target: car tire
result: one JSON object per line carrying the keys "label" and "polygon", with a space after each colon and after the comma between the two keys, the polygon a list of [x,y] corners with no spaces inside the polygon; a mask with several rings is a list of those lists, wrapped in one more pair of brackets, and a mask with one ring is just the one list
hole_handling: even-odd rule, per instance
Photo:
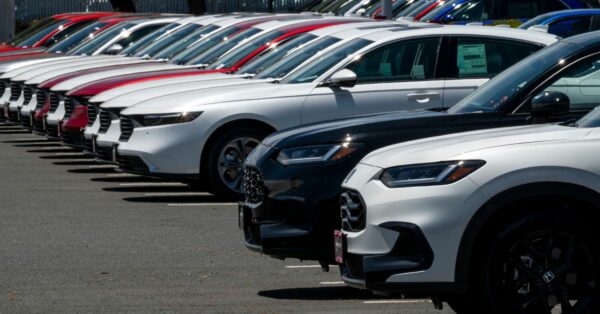
{"label": "car tire", "polygon": [[484,243],[482,253],[473,269],[475,273],[470,282],[470,292],[466,295],[446,300],[451,308],[460,314],[487,313],[491,314],[552,313],[569,313],[576,314],[599,313],[600,285],[600,246],[597,241],[598,233],[589,223],[561,213],[533,213],[514,219],[489,237]]}
{"label": "car tire", "polygon": [[242,182],[243,170],[243,163],[248,155],[270,132],[259,128],[243,127],[236,127],[222,134],[213,144],[209,149],[206,171],[209,191],[218,197],[231,200],[241,200],[243,197]]}

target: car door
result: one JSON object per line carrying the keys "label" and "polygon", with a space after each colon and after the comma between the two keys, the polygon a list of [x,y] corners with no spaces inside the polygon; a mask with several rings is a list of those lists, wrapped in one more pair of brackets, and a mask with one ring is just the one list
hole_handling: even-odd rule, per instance
{"label": "car door", "polygon": [[436,70],[441,42],[441,38],[437,36],[432,36],[389,43],[371,50],[348,64],[344,68],[354,72],[358,80],[353,87],[327,86],[320,85],[314,88],[308,96],[303,107],[303,123],[335,119],[357,115],[390,111],[438,108],[442,106],[442,100],[444,81],[436,78]]}
{"label": "car door", "polygon": [[462,35],[460,36],[454,36],[449,39],[449,49],[441,60],[448,60],[442,66],[444,67],[443,74],[446,78],[444,89],[443,102],[443,107],[451,107],[490,79],[521,60],[543,48],[542,46],[523,42],[475,36]]}

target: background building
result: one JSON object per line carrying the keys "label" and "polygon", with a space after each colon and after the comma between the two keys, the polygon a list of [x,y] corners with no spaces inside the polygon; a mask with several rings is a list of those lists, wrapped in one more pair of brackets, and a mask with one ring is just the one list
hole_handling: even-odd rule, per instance
{"label": "background building", "polygon": [[7,40],[13,36],[15,31],[15,5],[14,0],[0,0],[0,42]]}

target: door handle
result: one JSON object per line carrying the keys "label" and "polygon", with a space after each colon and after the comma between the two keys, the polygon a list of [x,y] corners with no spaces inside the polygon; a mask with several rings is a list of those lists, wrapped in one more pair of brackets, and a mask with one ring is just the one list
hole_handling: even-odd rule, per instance
{"label": "door handle", "polygon": [[411,100],[415,100],[419,103],[423,104],[428,102],[432,99],[435,99],[440,98],[440,93],[434,92],[431,92],[427,93],[412,93],[407,95],[408,99]]}

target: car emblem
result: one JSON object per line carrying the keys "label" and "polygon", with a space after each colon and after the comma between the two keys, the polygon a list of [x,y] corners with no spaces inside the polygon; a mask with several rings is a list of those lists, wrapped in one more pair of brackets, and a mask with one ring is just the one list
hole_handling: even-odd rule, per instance
{"label": "car emblem", "polygon": [[556,275],[551,271],[547,271],[543,276],[543,280],[548,284],[550,284],[556,277]]}

